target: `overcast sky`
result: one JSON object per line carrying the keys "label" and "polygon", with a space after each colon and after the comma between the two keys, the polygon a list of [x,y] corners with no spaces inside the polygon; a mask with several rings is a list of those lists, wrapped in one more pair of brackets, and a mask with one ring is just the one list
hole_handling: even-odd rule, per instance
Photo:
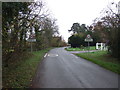
{"label": "overcast sky", "polygon": [[90,25],[95,18],[100,16],[101,9],[102,11],[104,7],[105,9],[106,7],[109,3],[115,1],[113,2],[117,2],[120,0],[45,0],[47,7],[51,13],[57,20],[57,25],[59,26],[59,30],[60,34],[65,39],[63,40],[67,41],[69,36],[70,36],[70,33],[68,31],[71,27],[73,23],[77,22],[81,24],[83,24]]}

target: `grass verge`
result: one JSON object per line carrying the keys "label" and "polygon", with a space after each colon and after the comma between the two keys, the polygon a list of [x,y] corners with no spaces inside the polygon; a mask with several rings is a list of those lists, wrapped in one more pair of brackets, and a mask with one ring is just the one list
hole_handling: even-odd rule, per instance
{"label": "grass verge", "polygon": [[10,63],[9,66],[10,67],[3,67],[3,88],[25,88],[29,87],[30,83],[31,82],[36,70],[38,65],[40,61],[43,57],[45,53],[49,51],[51,48],[43,50],[39,51],[36,51],[31,54],[29,54],[29,58],[21,58],[23,59],[14,63]]}
{"label": "grass verge", "polygon": [[116,73],[120,74],[120,61],[116,58],[111,57],[108,53],[107,55],[107,51],[98,51],[96,52],[91,52],[83,53],[75,54],[78,56],[90,61],[103,67]]}
{"label": "grass verge", "polygon": [[96,46],[90,46],[92,47],[87,48],[89,47],[76,48],[65,48],[65,50],[70,51],[84,51],[85,49],[85,51],[89,49],[90,50],[96,50],[95,47]]}

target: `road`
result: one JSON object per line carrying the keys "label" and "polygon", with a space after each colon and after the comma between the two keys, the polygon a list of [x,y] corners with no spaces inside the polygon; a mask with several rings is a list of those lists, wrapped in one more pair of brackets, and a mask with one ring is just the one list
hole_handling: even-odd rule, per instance
{"label": "road", "polygon": [[74,55],[69,52],[64,50],[64,48],[55,48],[50,51],[44,56],[44,60],[39,64],[37,72],[32,82],[32,88],[118,88],[118,74],[114,73],[99,66],[95,64],[84,59],[78,57]]}

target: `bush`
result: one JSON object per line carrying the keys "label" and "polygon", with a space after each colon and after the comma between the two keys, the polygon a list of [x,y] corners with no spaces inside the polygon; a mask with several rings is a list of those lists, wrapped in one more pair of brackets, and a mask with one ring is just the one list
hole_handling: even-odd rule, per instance
{"label": "bush", "polygon": [[70,46],[74,48],[79,47],[84,44],[84,38],[78,35],[71,35],[73,36],[69,37],[68,43],[72,45]]}

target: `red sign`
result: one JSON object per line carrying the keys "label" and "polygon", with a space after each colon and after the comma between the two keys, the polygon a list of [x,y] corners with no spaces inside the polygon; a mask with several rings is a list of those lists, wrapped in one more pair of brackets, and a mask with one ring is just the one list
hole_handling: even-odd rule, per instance
{"label": "red sign", "polygon": [[32,39],[36,38],[35,37],[35,35],[34,34],[30,34],[29,38]]}
{"label": "red sign", "polygon": [[85,39],[85,42],[93,42],[93,40],[90,35],[91,34],[88,34]]}
{"label": "red sign", "polygon": [[86,38],[90,39],[91,37],[89,33]]}

